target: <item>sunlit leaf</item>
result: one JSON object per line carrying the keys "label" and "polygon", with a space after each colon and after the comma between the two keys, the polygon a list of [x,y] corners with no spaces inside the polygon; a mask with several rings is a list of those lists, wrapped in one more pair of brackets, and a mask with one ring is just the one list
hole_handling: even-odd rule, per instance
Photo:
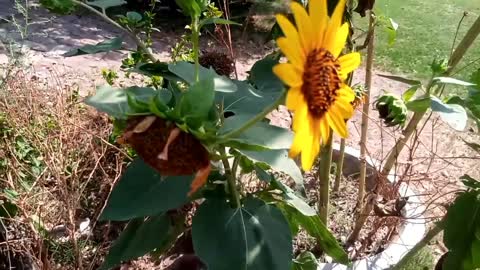
{"label": "sunlit leaf", "polygon": [[415,112],[423,112],[430,108],[431,104],[431,99],[430,97],[426,97],[424,98],[420,98],[410,101],[405,104],[408,110]]}
{"label": "sunlit leaf", "polygon": [[209,270],[239,269],[250,270],[264,269],[291,270],[293,253],[292,238],[288,224],[281,211],[274,206],[266,204],[260,200],[250,197],[245,199],[243,207],[237,209],[231,208],[226,201],[218,199],[209,199],[200,205],[193,219],[192,236],[195,253],[207,264]]}
{"label": "sunlit leaf", "polygon": [[441,119],[447,123],[448,125],[456,130],[461,131],[465,129],[467,122],[467,118],[468,120],[467,114],[465,110],[462,106],[454,104],[446,104],[436,97],[432,96],[431,99],[431,107],[432,111],[439,113]]}
{"label": "sunlit leaf", "polygon": [[449,77],[435,77],[433,80],[434,83],[445,84],[450,84],[464,86],[471,86],[475,85],[475,84],[468,82]]}
{"label": "sunlit leaf", "polygon": [[79,48],[75,48],[63,54],[64,57],[69,57],[83,55],[88,54],[92,54],[104,52],[107,52],[121,49],[123,41],[123,38],[119,37],[103,41],[94,45],[86,45]]}
{"label": "sunlit leaf", "polygon": [[109,269],[119,264],[124,261],[128,261],[140,257],[161,246],[168,237],[168,233],[170,228],[170,219],[166,213],[151,217],[146,220],[143,218],[138,218],[130,221],[124,230],[112,245],[100,269]]}
{"label": "sunlit leaf", "polygon": [[420,89],[421,85],[414,85],[408,89],[402,94],[402,98],[404,102],[408,102],[415,94],[419,87]]}
{"label": "sunlit leaf", "polygon": [[122,177],[113,189],[106,206],[101,215],[101,220],[126,220],[134,218],[155,215],[181,206],[189,201],[187,194],[194,176],[169,176],[162,179],[158,173],[138,158],[131,163],[123,174]]}

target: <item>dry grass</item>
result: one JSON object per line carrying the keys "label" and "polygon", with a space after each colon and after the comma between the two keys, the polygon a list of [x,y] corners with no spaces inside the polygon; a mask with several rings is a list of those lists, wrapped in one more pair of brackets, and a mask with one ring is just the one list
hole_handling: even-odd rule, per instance
{"label": "dry grass", "polygon": [[[0,133],[0,198],[17,206],[18,212],[10,217],[0,219],[0,251],[0,269],[27,269],[21,266],[22,259],[25,264],[34,263],[42,269],[95,269],[109,239],[108,234],[104,237],[103,226],[97,226],[96,222],[112,185],[122,173],[126,159],[122,152],[108,141],[112,131],[112,125],[108,119],[82,104],[76,89],[64,87],[53,71],[45,81],[40,79],[32,72],[27,72],[19,68],[11,68],[8,76],[0,85]],[[79,223],[90,220],[89,229],[80,233]],[[14,198],[5,196],[9,192],[14,192]]]}

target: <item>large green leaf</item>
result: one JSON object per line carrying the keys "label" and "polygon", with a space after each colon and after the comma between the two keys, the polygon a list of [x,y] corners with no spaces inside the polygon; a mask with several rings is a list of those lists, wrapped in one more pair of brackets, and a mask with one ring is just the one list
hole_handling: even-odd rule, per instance
{"label": "large green leaf", "polygon": [[[470,192],[465,192],[459,195],[454,202],[448,209],[446,219],[444,233],[444,242],[449,250],[449,252],[443,265],[445,270],[459,270],[463,269],[468,270],[473,269],[465,267],[467,263],[471,263],[471,252],[473,243],[476,239],[475,234],[480,227],[480,195],[478,191],[474,191]],[[475,256],[479,256],[477,253]],[[479,265],[475,267],[480,267]]]}
{"label": "large green leaf", "polygon": [[277,171],[283,172],[287,174],[292,177],[296,184],[298,190],[303,190],[303,179],[302,172],[293,160],[289,158],[288,154],[288,150],[280,149],[272,149],[274,150],[255,151],[243,150],[239,150],[240,153],[246,156],[256,162],[260,162],[265,163],[273,169]]}
{"label": "large green leaf", "polygon": [[120,6],[126,4],[127,4],[127,2],[123,0],[97,0],[93,1],[87,1],[86,3],[89,5],[98,7],[103,10],[102,11],[104,14],[106,10],[106,9],[112,7]]}
{"label": "large green leaf", "polygon": [[69,57],[88,54],[94,54],[103,52],[107,52],[121,49],[123,41],[123,38],[119,37],[115,37],[115,38],[103,41],[98,43],[94,45],[86,45],[79,48],[75,48],[63,54],[64,57]]}
{"label": "large green leaf", "polygon": [[156,248],[161,247],[168,239],[170,229],[171,231],[170,219],[167,214],[164,213],[157,216],[151,217],[145,220],[142,218],[138,218],[130,221],[125,229],[112,245],[106,258],[100,269],[109,269],[119,264],[123,261],[127,261],[142,256]]}
{"label": "large green leaf", "polygon": [[[260,121],[240,134],[236,136],[229,138],[230,143],[235,142],[239,148],[243,145],[271,149],[286,149],[290,148],[293,138],[293,133],[289,130],[277,126],[271,125],[264,121]],[[220,136],[237,129],[243,126],[248,121],[255,117],[254,115],[241,114],[226,118],[222,127],[219,132]],[[224,144],[228,145],[230,144],[226,143]]]}
{"label": "large green leaf", "polygon": [[282,82],[273,72],[273,67],[278,63],[278,59],[273,56],[268,56],[258,61],[252,66],[249,77],[249,81],[261,92],[279,92],[283,91],[284,87]]}
{"label": "large green leaf", "polygon": [[171,209],[177,208],[183,205],[189,201],[187,194],[194,176],[169,176],[162,180],[158,173],[138,158],[130,164],[120,180],[115,186],[110,196],[106,206],[101,216],[101,220],[126,220],[134,218],[155,215]]}
{"label": "large green leaf", "polygon": [[467,118],[468,120],[467,114],[465,110],[462,106],[454,104],[446,104],[436,97],[432,96],[431,99],[431,107],[432,111],[439,113],[440,117],[444,121],[456,130],[461,131],[465,129],[467,122]]}
{"label": "large green leaf", "polygon": [[424,97],[422,98],[418,98],[414,100],[408,102],[404,105],[406,106],[408,110],[415,112],[423,112],[430,108],[431,104],[431,98],[429,97]]}
{"label": "large green leaf", "polygon": [[87,97],[84,102],[98,110],[118,119],[126,119],[130,115],[136,113],[135,108],[131,108],[128,101],[128,96],[140,102],[148,103],[150,99],[157,95],[158,91],[152,88],[140,87],[131,87],[124,89],[112,88],[111,86],[105,85],[98,88],[94,96]]}
{"label": "large green leaf", "polygon": [[333,258],[336,262],[344,264],[348,264],[349,262],[348,255],[344,250],[339,244],[333,235],[323,223],[320,219],[318,215],[307,216],[302,214],[299,210],[289,205],[284,203],[280,203],[279,206],[293,218],[307,233],[316,239],[318,244],[324,252]]}
{"label": "large green leaf", "polygon": [[254,198],[247,198],[244,202],[244,207],[233,210],[227,202],[217,199],[209,199],[200,206],[193,220],[192,233],[193,243],[196,254],[207,263],[209,270],[241,269],[246,270],[291,270],[292,259],[293,255],[292,238],[288,224],[281,211],[274,206],[266,204],[262,201]]}
{"label": "large green leaf", "polygon": [[[204,80],[208,79],[213,78],[215,91],[222,92],[234,92],[237,90],[237,86],[229,79],[223,76],[217,75],[213,69],[208,69],[204,67],[200,66],[199,69],[199,80]],[[187,62],[179,62],[168,65],[168,70],[189,84],[193,84],[196,82],[195,75],[195,65]]]}
{"label": "large green leaf", "polygon": [[192,124],[200,124],[205,121],[213,105],[215,92],[214,94],[214,83],[212,77],[200,81],[192,84],[189,88],[182,96],[178,105],[181,116],[187,119],[187,123]]}

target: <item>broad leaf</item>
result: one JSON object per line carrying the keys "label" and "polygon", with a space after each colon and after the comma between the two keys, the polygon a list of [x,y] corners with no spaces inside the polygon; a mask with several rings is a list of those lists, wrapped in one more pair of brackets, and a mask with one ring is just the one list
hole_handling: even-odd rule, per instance
{"label": "broad leaf", "polygon": [[180,207],[189,201],[187,194],[189,191],[193,176],[169,176],[162,180],[158,173],[140,159],[136,158],[127,168],[119,182],[115,185],[104,210],[101,216],[101,220],[126,220],[134,218],[155,215],[173,209]]}
{"label": "broad leaf", "polygon": [[221,18],[207,18],[202,20],[201,20],[199,24],[199,28],[201,28],[206,25],[210,24],[214,24],[235,25],[242,25],[238,23],[230,20],[228,20]]}
{"label": "broad leaf", "polygon": [[131,87],[124,89],[113,88],[110,86],[106,85],[98,88],[94,96],[87,97],[84,102],[98,110],[118,119],[126,119],[130,115],[135,113],[134,108],[130,108],[128,100],[128,95],[129,97],[144,103],[148,104],[149,100],[154,97],[158,92],[154,88],[135,87]]}
{"label": "broad leaf", "polygon": [[184,14],[193,18],[199,16],[202,10],[201,9],[201,8],[195,0],[175,0],[175,1],[177,4],[182,10]]}
{"label": "broad leaf", "polygon": [[473,242],[476,240],[475,234],[480,226],[480,196],[478,192],[465,192],[458,196],[452,205],[448,208],[444,231],[444,242],[449,250],[449,252],[443,265],[445,270],[451,270],[466,269],[465,267],[459,268],[459,266],[462,266],[471,259],[471,250]]}
{"label": "broad leaf", "polygon": [[239,152],[256,162],[260,162],[265,163],[273,169],[277,171],[283,172],[287,174],[292,177],[296,184],[298,190],[303,190],[303,178],[302,174],[300,170],[294,161],[288,157],[288,150],[271,150],[257,151],[239,150]]}
{"label": "broad leaf", "polygon": [[284,211],[288,212],[302,228],[306,230],[308,234],[315,238],[316,238],[317,242],[323,251],[330,256],[337,262],[344,264],[348,264],[349,262],[348,256],[344,250],[339,244],[333,235],[323,223],[320,219],[318,215],[307,216],[303,215],[300,211],[291,206],[284,204],[280,204]]}
{"label": "broad leaf", "polygon": [[268,205],[259,199],[247,198],[244,202],[244,206],[238,209],[232,209],[227,202],[217,199],[209,199],[200,206],[193,220],[192,236],[195,252],[201,259],[207,263],[209,270],[239,269],[250,270],[268,269],[283,270],[291,270],[292,259],[293,255],[292,238],[288,224],[281,211],[274,206]]}
{"label": "broad leaf", "polygon": [[137,12],[131,11],[126,13],[126,18],[127,16],[128,20],[134,23],[137,23],[141,21],[142,19],[142,15]]}
{"label": "broad leaf", "polygon": [[185,91],[180,100],[179,104],[178,104],[181,116],[187,119],[187,123],[192,124],[200,124],[205,121],[213,105],[214,99],[214,86],[213,79],[214,78],[210,77],[193,84]]}
{"label": "broad leaf", "polygon": [[146,220],[143,218],[138,218],[130,221],[125,229],[112,245],[106,258],[100,269],[109,269],[119,264],[123,261],[127,261],[136,258],[140,257],[164,244],[168,238],[171,227],[168,215],[164,213],[157,216],[151,217]]}
{"label": "broad leaf", "polygon": [[104,52],[108,52],[114,50],[119,50],[122,46],[123,40],[120,36],[115,38],[103,41],[94,45],[86,45],[79,48],[76,48],[69,51],[63,54],[64,57],[69,57],[88,54],[92,54]]}
{"label": "broad leaf", "polygon": [[431,104],[431,98],[429,97],[423,97],[425,98],[420,98],[410,101],[405,104],[408,110],[415,112],[423,112],[430,108]]}
{"label": "broad leaf", "polygon": [[458,131],[462,131],[466,128],[467,120],[468,119],[467,114],[465,110],[462,106],[454,104],[448,104],[444,103],[436,97],[432,96],[431,99],[431,109],[439,114],[442,120],[446,122],[451,127]]}
{"label": "broad leaf", "polygon": [[305,251],[298,255],[296,259],[294,259],[293,264],[293,270],[317,270],[318,266],[318,262],[314,254],[308,251]]}
{"label": "broad leaf", "polygon": [[126,4],[127,4],[127,2],[123,0],[97,0],[95,1],[90,1],[92,2],[87,1],[86,3],[89,5],[98,7],[103,10],[103,14],[107,8],[119,6]]}
{"label": "broad leaf", "polygon": [[422,84],[421,81],[412,79],[409,79],[404,77],[392,75],[378,74],[378,76],[386,78],[392,80],[400,82],[411,85],[420,85]]}
{"label": "broad leaf", "polygon": [[[229,138],[229,142],[233,142],[241,145],[253,146],[270,149],[286,149],[290,148],[293,138],[293,133],[289,130],[276,126],[270,124],[264,121],[259,121],[251,127],[235,137]],[[247,115],[244,114],[240,115],[236,115],[225,119],[224,123],[220,131],[220,136],[237,129],[243,126],[248,121],[255,117],[254,115]]]}
{"label": "broad leaf", "polygon": [[[214,69],[208,69],[204,67],[200,66],[199,69],[199,80],[203,80],[213,78],[215,91],[222,92],[234,92],[237,90],[237,86],[229,79],[224,76],[221,76],[215,73]],[[179,62],[177,63],[168,65],[168,70],[183,80],[190,85],[196,82],[195,75],[195,65],[187,62]]]}
{"label": "broad leaf", "polygon": [[435,77],[433,80],[434,83],[445,84],[451,84],[463,86],[471,86],[475,85],[475,84],[468,82],[462,81],[454,78],[448,77]]}
{"label": "broad leaf", "polygon": [[414,85],[408,89],[402,94],[402,98],[404,102],[409,102],[410,100],[415,94],[419,87],[420,89],[421,85]]}
{"label": "broad leaf", "polygon": [[278,63],[278,59],[272,56],[268,56],[258,61],[252,66],[249,77],[249,81],[261,92],[279,92],[283,91],[284,87],[282,82],[273,72],[273,67]]}

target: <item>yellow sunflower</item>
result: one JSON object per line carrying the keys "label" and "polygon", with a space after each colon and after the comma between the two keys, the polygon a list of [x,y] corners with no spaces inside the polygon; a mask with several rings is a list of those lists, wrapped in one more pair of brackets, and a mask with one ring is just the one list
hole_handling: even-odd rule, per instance
{"label": "yellow sunflower", "polygon": [[300,3],[292,2],[291,7],[295,20],[295,27],[283,14],[275,17],[285,36],[278,39],[277,43],[289,62],[275,65],[273,72],[289,87],[286,103],[287,108],[294,111],[293,126],[295,137],[289,154],[292,158],[301,153],[302,166],[305,171],[310,170],[322,144],[326,143],[330,135],[330,129],[344,138],[348,135],[345,119],[351,118],[353,111],[352,102],[355,96],[354,91],[344,82],[348,74],[360,65],[360,53],[351,53],[339,57],[345,44],[349,31],[348,23],[342,23],[345,4],[345,0],[340,0],[331,17],[328,16],[326,0],[310,0],[308,13]]}

